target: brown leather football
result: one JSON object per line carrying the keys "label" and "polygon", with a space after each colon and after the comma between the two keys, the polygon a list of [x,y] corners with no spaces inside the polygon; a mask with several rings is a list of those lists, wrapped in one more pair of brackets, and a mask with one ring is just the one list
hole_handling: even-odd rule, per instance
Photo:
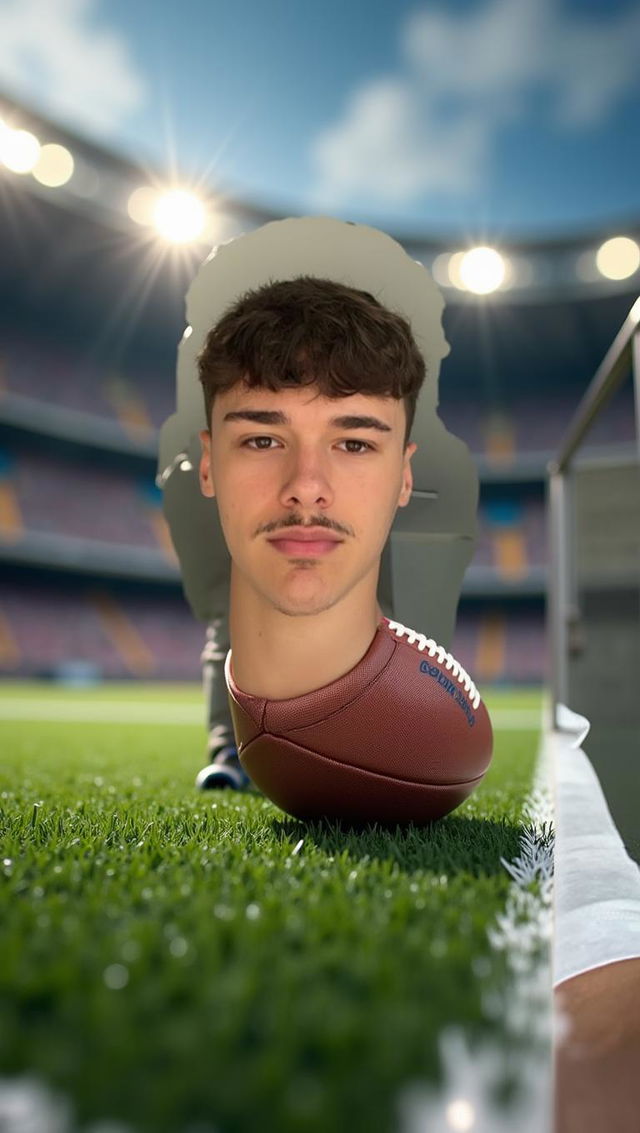
{"label": "brown leather football", "polygon": [[273,701],[245,694],[236,686],[232,673],[232,649],[226,655],[225,676],[240,762],[256,786],[283,811],[302,819],[326,818],[362,822],[425,824],[456,809],[481,781],[492,759],[493,735],[489,714],[472,680],[456,660],[431,639],[384,617],[367,652],[352,670],[322,688],[294,698]]}

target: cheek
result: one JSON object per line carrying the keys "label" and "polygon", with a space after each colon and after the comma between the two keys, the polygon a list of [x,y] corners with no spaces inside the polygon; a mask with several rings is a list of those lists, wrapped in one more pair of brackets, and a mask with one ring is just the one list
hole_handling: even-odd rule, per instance
{"label": "cheek", "polygon": [[274,491],[266,477],[253,474],[247,474],[246,470],[227,469],[217,482],[216,495],[221,522],[226,531],[234,530],[243,533],[256,531],[267,520],[274,518]]}
{"label": "cheek", "polygon": [[375,482],[351,484],[349,488],[349,511],[354,527],[369,544],[384,544],[396,513],[398,494],[390,486],[391,478],[387,477],[383,484],[378,477]]}

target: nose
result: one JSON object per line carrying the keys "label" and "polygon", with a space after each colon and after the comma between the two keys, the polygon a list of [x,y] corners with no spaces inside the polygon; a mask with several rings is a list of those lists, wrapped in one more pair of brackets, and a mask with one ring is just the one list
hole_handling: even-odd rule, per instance
{"label": "nose", "polygon": [[303,508],[310,509],[317,505],[326,506],[332,501],[334,492],[320,457],[311,453],[302,453],[292,457],[292,463],[287,470],[281,492],[281,500],[290,506],[293,501]]}

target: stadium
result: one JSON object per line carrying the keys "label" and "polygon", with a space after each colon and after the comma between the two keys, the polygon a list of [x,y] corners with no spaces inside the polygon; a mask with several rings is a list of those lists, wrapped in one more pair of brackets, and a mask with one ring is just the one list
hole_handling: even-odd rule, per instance
{"label": "stadium", "polygon": [[[595,772],[588,812],[611,836],[612,890],[621,922],[638,944],[640,838],[637,823],[639,710],[631,683],[639,656],[638,303],[640,217],[563,239],[503,243],[497,252],[407,232],[390,233],[433,274],[445,297],[444,330],[451,347],[440,374],[438,415],[471,452],[479,476],[478,541],[462,587],[451,651],[482,688],[500,739],[490,778],[427,849],[409,835],[347,835],[296,823],[263,799],[192,789],[205,742],[201,658],[205,629],[188,608],[156,478],[159,428],[175,408],[176,349],[185,327],[184,294],[207,250],[280,216],[219,192],[195,218],[184,198],[160,218],[161,177],[5,97],[0,99],[0,510],[3,869],[12,890],[4,907],[0,1126],[21,1075],[33,1072],[74,1106],[55,1129],[124,1130],[273,1130],[564,1129],[557,1092],[585,1087],[554,1060],[551,987],[581,971],[638,954],[632,942],[590,960],[579,922],[562,920],[581,885],[568,881],[573,838],[589,833],[576,816],[577,764],[572,792],[558,770],[560,758],[587,754]],[[410,1008],[414,992],[399,976],[399,965],[417,963],[424,937],[407,913],[405,958],[379,966],[371,939],[394,948],[393,918],[410,900],[434,916],[441,914],[448,874],[460,919],[428,944],[438,969],[447,961],[440,995],[426,973],[415,998],[434,1005],[428,1024]],[[493,1044],[505,1124],[468,1123],[484,1111],[470,1084],[483,1064],[482,1041]],[[360,869],[396,910],[372,916],[359,887]],[[259,875],[244,877],[248,845],[273,840]],[[602,1073],[600,1090],[617,1092],[625,1051]],[[528,891],[533,905],[504,925],[509,898]],[[567,445],[580,461],[566,494],[560,481]],[[552,826],[556,837],[555,943],[551,928]],[[506,1004],[521,996],[526,1025],[507,1021]],[[463,822],[478,828],[478,847],[464,855]],[[346,887],[333,890],[326,863],[336,860]],[[470,1043],[467,1054],[446,1025],[455,1019]],[[330,927],[343,915],[350,931],[332,941]],[[55,1128],[41,1096],[40,1130]],[[446,1102],[413,1090],[424,1079]],[[273,980],[262,986],[259,966],[273,963]],[[303,912],[325,896],[310,928]],[[29,147],[28,134],[51,159],[50,167]],[[203,924],[214,933],[207,964]],[[140,1035],[158,1038],[140,1055]],[[301,1042],[287,1042],[287,1019]],[[327,957],[323,976],[312,950]],[[530,949],[517,930],[529,924]]]}

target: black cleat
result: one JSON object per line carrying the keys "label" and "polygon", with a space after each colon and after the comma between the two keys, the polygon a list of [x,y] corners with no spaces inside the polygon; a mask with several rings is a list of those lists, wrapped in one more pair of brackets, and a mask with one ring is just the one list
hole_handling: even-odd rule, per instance
{"label": "black cleat", "polygon": [[196,778],[195,785],[199,790],[220,789],[227,788],[240,791],[246,791],[251,785],[251,780],[244,770],[239,760],[236,744],[232,743],[219,749],[210,764],[201,769]]}

